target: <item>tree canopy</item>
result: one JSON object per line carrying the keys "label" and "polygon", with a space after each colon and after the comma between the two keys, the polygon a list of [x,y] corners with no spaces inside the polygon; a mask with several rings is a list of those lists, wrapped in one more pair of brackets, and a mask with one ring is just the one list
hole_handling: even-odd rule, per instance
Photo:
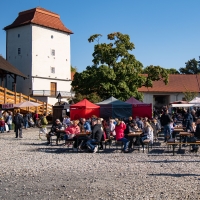
{"label": "tree canopy", "polygon": [[181,74],[196,74],[200,73],[200,67],[198,61],[194,58],[190,60],[189,60],[184,64],[186,64],[185,68],[180,68],[179,70]]}
{"label": "tree canopy", "polygon": [[87,66],[85,70],[80,73],[76,72],[74,76],[74,80],[72,82],[73,90],[78,94],[88,97],[92,95],[93,99],[101,99],[103,100],[112,96],[121,100],[126,100],[132,96],[138,99],[142,99],[142,94],[138,92],[138,88],[145,86],[152,87],[152,81],[158,80],[162,79],[167,85],[168,79],[168,74],[167,70],[160,67],[151,65],[145,68],[147,74],[143,75],[143,66],[141,62],[137,60],[134,55],[130,53],[135,47],[131,41],[129,35],[117,32],[106,35],[109,41],[109,43],[99,43],[99,41],[102,36],[101,34],[96,34],[91,36],[88,40],[90,42],[98,41],[94,46],[93,59],[93,66]]}

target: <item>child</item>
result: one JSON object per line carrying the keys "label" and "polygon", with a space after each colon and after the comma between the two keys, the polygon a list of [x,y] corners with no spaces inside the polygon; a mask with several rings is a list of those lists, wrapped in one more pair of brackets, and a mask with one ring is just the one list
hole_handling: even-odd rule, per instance
{"label": "child", "polygon": [[5,124],[4,118],[0,118],[0,129],[1,133],[4,133],[5,128],[4,130]]}

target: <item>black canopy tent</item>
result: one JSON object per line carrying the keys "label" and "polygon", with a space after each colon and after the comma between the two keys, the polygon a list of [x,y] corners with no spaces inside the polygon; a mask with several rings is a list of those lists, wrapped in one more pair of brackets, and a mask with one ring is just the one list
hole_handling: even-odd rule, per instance
{"label": "black canopy tent", "polygon": [[108,119],[109,117],[116,118],[126,118],[130,116],[132,116],[132,105],[124,102],[117,99],[112,96],[112,97],[96,104],[100,106],[100,117],[105,118],[103,119]]}

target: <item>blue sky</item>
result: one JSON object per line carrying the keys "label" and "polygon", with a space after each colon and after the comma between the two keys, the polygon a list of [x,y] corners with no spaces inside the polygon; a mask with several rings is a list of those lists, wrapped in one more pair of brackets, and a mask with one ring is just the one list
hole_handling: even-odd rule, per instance
{"label": "blue sky", "polygon": [[114,32],[120,32],[124,34],[128,34],[135,45],[135,50],[132,52],[135,56],[145,67],[149,65],[158,65],[165,68],[176,68],[185,67],[185,62],[193,58],[198,60],[200,55],[200,0],[110,0],[24,0],[0,0],[0,52],[5,58],[6,52],[6,35],[3,28],[12,23],[17,16],[19,12],[39,6],[56,13],[60,15],[61,19],[65,26],[75,33],[71,36],[71,64],[77,67],[80,72],[84,70],[88,65],[92,65],[92,55],[94,47],[94,43],[89,43],[87,39],[92,35],[98,33],[104,35],[100,41],[105,42],[107,34]]}

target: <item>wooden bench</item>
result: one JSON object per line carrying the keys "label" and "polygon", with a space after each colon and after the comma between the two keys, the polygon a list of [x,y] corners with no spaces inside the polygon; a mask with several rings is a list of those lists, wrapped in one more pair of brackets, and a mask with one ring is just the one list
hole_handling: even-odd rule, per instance
{"label": "wooden bench", "polygon": [[180,147],[180,145],[184,145],[182,144],[189,145],[200,145],[200,140],[198,140],[195,142],[189,142],[185,143],[176,141],[175,140],[174,138],[170,139],[167,141],[167,145],[170,146],[171,145],[173,149],[173,157],[175,153],[175,147],[178,146]]}

